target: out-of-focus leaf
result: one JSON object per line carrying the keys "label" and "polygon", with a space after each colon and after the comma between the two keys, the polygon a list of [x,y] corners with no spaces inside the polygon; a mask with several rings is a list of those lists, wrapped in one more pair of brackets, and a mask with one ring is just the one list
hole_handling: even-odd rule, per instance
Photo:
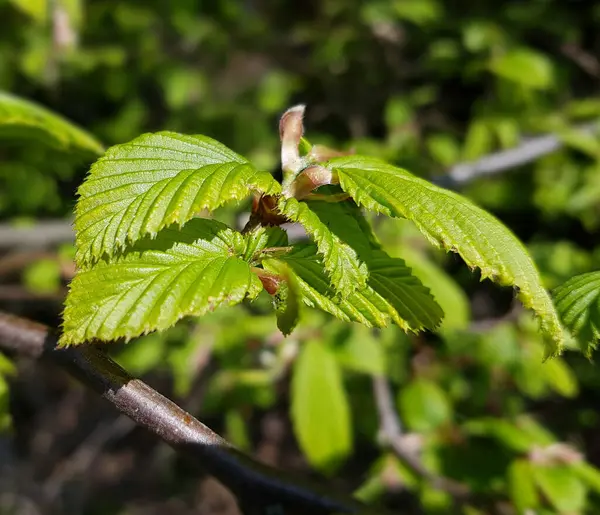
{"label": "out-of-focus leaf", "polygon": [[541,463],[532,465],[533,475],[536,483],[545,496],[559,513],[578,513],[583,509],[586,499],[586,488],[580,478],[576,476],[568,466],[545,466]]}
{"label": "out-of-focus leaf", "polygon": [[49,18],[50,4],[49,0],[9,0],[13,5],[32,18],[38,23],[45,24]]}
{"label": "out-of-focus leaf", "polygon": [[516,83],[526,88],[539,89],[549,89],[553,86],[554,72],[552,63],[545,55],[533,50],[525,48],[517,48],[499,57],[493,59],[489,65],[492,72],[500,77]]}
{"label": "out-of-focus leaf", "polygon": [[334,347],[337,358],[342,365],[347,368],[358,372],[376,375],[384,375],[386,371],[385,357],[381,341],[375,335],[372,330],[362,326],[356,326],[351,329],[350,334],[345,337],[341,342],[337,342]]}
{"label": "out-of-focus leaf", "polygon": [[546,373],[548,386],[561,396],[569,398],[575,397],[579,392],[579,387],[576,375],[573,371],[563,359],[558,358],[556,359],[550,360],[543,364],[543,369]]}
{"label": "out-of-focus leaf", "polygon": [[525,459],[516,459],[511,464],[508,470],[508,484],[509,494],[513,503],[519,514],[525,514],[529,510],[533,510],[537,508],[539,504],[539,497],[533,475],[533,468],[530,462]]}
{"label": "out-of-focus leaf", "polygon": [[470,310],[469,301],[465,293],[452,278],[442,269],[422,255],[405,246],[399,252],[402,258],[412,270],[413,274],[422,281],[425,286],[429,288],[431,293],[444,312],[444,317],[439,330],[443,331],[467,328],[470,318]]}
{"label": "out-of-focus leaf", "polygon": [[60,285],[61,274],[60,265],[58,261],[54,259],[42,259],[31,264],[24,270],[23,281],[27,288],[37,293],[51,293],[55,292],[59,289]]}
{"label": "out-of-focus leaf", "polygon": [[332,472],[350,452],[352,447],[352,429],[349,406],[335,354],[323,342],[310,340],[304,343],[294,366],[292,381],[291,404],[291,414],[295,433],[301,447],[311,463],[323,471]]}
{"label": "out-of-focus leaf", "polygon": [[71,122],[37,104],[5,92],[0,91],[0,138],[21,139],[29,140],[33,139],[38,140],[54,148],[70,152],[83,151],[94,154],[100,154],[103,150],[102,145],[91,135]]}
{"label": "out-of-focus leaf", "polygon": [[475,120],[470,125],[467,131],[466,138],[464,145],[462,158],[467,161],[475,160],[491,152],[493,143],[493,134],[490,125],[484,120]]}
{"label": "out-of-focus leaf", "polygon": [[583,461],[579,461],[570,465],[570,468],[574,474],[578,477],[592,490],[597,494],[600,494],[600,470],[592,465]]}
{"label": "out-of-focus leaf", "polygon": [[402,387],[399,394],[398,401],[402,420],[412,431],[427,433],[435,430],[452,420],[452,406],[445,391],[440,386],[434,382],[423,378],[417,378],[410,383]]}

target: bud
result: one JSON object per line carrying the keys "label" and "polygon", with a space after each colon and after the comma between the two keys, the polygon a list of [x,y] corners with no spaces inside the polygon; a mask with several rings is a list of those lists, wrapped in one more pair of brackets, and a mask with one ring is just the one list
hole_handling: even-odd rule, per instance
{"label": "bud", "polygon": [[299,172],[302,167],[302,160],[299,153],[299,143],[304,131],[303,120],[305,105],[300,104],[289,109],[281,116],[279,127],[281,146],[281,158],[283,171],[295,173]]}

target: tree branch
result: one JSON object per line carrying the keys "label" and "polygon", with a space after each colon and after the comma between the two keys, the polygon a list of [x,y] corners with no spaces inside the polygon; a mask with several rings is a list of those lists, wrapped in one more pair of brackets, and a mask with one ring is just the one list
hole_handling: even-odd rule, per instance
{"label": "tree branch", "polygon": [[77,347],[57,348],[57,335],[44,325],[8,314],[0,312],[0,349],[12,353],[35,358],[42,358],[57,364],[66,369],[83,383],[97,392],[139,425],[151,431],[203,470],[217,478],[235,494],[244,513],[262,515],[269,513],[304,514],[358,513],[363,507],[352,499],[337,496],[315,485],[311,485],[253,460],[236,449],[209,428],[140,380],[134,378],[118,365],[98,345],[82,345]]}
{"label": "tree branch", "polygon": [[[434,182],[441,186],[454,189],[458,188],[480,177],[495,175],[532,162],[544,156],[552,153],[562,148],[564,144],[559,137],[553,134],[549,134],[524,140],[521,144],[513,148],[485,156],[474,162],[456,164],[444,175],[434,179]],[[574,127],[574,130],[590,133],[597,133],[600,129],[600,122],[593,122]]]}
{"label": "tree branch", "polygon": [[373,376],[373,391],[379,416],[380,438],[383,445],[389,447],[396,457],[416,474],[427,481],[434,487],[450,494],[457,499],[464,498],[469,492],[467,487],[450,479],[436,475],[424,466],[412,445],[407,445],[407,440],[403,437],[400,419],[396,410],[390,385],[387,379],[381,376]]}

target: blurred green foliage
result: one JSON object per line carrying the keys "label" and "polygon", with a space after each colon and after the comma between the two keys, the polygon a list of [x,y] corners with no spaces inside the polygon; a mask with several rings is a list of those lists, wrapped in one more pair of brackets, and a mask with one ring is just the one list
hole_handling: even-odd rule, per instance
{"label": "blurred green foliage", "polygon": [[[143,132],[164,129],[204,134],[224,142],[266,169],[278,168],[276,118],[289,104],[306,101],[311,140],[385,158],[423,177],[437,177],[455,164],[514,146],[528,136],[555,132],[567,147],[513,172],[472,182],[462,192],[499,216],[528,244],[549,289],[572,276],[600,269],[600,138],[573,129],[578,124],[597,120],[600,114],[598,91],[600,3],[553,0],[490,2],[434,0],[326,0],[300,3],[220,0],[216,2],[142,0],[0,0],[0,89],[40,102],[89,130],[105,145],[127,141]],[[248,307],[237,307],[142,338],[114,351],[123,365],[137,374],[159,371],[172,375],[177,396],[186,396],[209,354],[216,365],[200,415],[220,419],[228,439],[251,450],[253,417],[289,400],[296,438],[312,466],[326,473],[344,475],[344,460],[358,461],[365,473],[357,494],[372,503],[387,497],[390,491],[407,490],[416,495],[423,513],[585,514],[600,511],[598,436],[600,389],[597,368],[575,353],[542,364],[543,343],[530,316],[510,307],[511,292],[499,292],[473,279],[457,259],[430,250],[409,223],[375,221],[380,238],[429,285],[448,316],[437,334],[410,338],[396,328],[373,332],[304,309],[298,332],[281,341],[265,297]],[[0,146],[0,217],[6,220],[68,216],[90,160],[41,143],[33,146],[12,141]],[[369,384],[371,374],[384,375],[392,384],[404,429],[430,471],[467,485],[473,494],[460,505],[378,444],[378,415]],[[54,291],[60,279],[55,261],[44,260],[27,267],[21,280],[34,292]],[[0,408],[8,403],[5,383],[0,381]],[[372,449],[368,459],[358,455],[362,448]],[[0,375],[11,372],[1,361]],[[231,221],[232,211],[219,214]]]}

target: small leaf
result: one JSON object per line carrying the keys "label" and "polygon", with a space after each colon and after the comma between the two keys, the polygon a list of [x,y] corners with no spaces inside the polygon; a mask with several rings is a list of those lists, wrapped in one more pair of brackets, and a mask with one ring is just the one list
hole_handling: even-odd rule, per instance
{"label": "small leaf", "polygon": [[569,466],[546,466],[541,464],[532,467],[533,471],[533,476],[538,486],[545,496],[559,513],[577,513],[584,508],[586,497],[586,488],[578,476],[573,472]]}
{"label": "small leaf", "polygon": [[288,270],[283,271],[283,281],[278,292],[274,295],[275,303],[275,308],[277,320],[277,325],[281,332],[287,336],[293,331],[299,320],[300,314],[300,289],[295,275]]}
{"label": "small leaf", "polygon": [[[331,231],[355,250],[360,260],[366,264],[369,274],[368,285],[394,307],[390,313],[396,324],[407,329],[401,318],[408,320],[413,330],[419,330],[425,328],[434,329],[445,314],[429,292],[402,259],[391,257],[381,250],[371,227],[358,207],[353,201],[330,203],[322,201],[311,201],[308,206]],[[413,287],[408,294],[406,288],[410,283]],[[413,312],[413,319],[408,313]]]}
{"label": "small leaf", "polygon": [[352,427],[350,419],[350,411],[339,368],[333,352],[321,342],[309,339],[303,346],[294,366],[291,389],[291,415],[295,434],[303,451],[313,466],[325,471],[330,471],[352,451]]}
{"label": "small leaf", "polygon": [[244,235],[245,247],[243,255],[243,259],[248,262],[252,262],[255,260],[260,260],[259,254],[266,250],[270,255],[276,253],[279,248],[282,252],[288,244],[288,240],[287,233],[279,227],[258,227],[258,228]]}
{"label": "small leaf", "polygon": [[357,289],[346,297],[339,299],[330,283],[321,261],[316,253],[317,249],[311,245],[297,245],[291,252],[279,258],[263,261],[264,268],[280,273],[282,263],[286,264],[296,276],[300,294],[304,303],[309,306],[319,308],[344,321],[357,321],[369,327],[385,327],[391,320],[406,331],[417,331],[422,329],[435,327],[442,315],[441,310],[430,295],[428,290],[413,276],[402,260],[390,258],[380,250],[370,264],[371,272],[369,283],[365,288]]}
{"label": "small leaf", "polygon": [[174,223],[182,225],[204,209],[213,210],[228,202],[244,198],[253,190],[265,193],[278,193],[280,184],[267,172],[256,170],[247,160],[216,141],[201,135],[191,136],[170,132],[160,132],[142,135],[128,143],[111,147],[92,167],[89,175],[78,191],[80,198],[77,204],[75,225],[78,264],[83,267],[106,254],[110,256],[147,235],[154,235],[163,228]]}
{"label": "small leaf", "polygon": [[452,416],[452,408],[447,395],[439,385],[429,380],[418,378],[402,388],[399,395],[398,401],[402,420],[413,431],[425,433],[433,431],[451,420]]}
{"label": "small leaf", "polygon": [[71,122],[39,105],[30,101],[14,96],[6,92],[0,91],[0,138],[21,139],[30,140],[34,139],[54,148],[68,152],[83,151],[88,153],[99,154],[104,150],[101,144],[91,135]]}
{"label": "small leaf", "polygon": [[356,250],[346,243],[337,235],[332,232],[329,228],[310,207],[306,202],[300,202],[294,198],[281,198],[278,207],[281,214],[287,217],[290,221],[300,223],[315,242],[320,253],[323,257],[325,268],[330,275],[332,284],[342,296],[346,296],[354,290],[365,286],[368,275],[366,264],[360,262]]}
{"label": "small leaf", "polygon": [[342,189],[351,195],[358,204],[370,209],[390,216],[406,218],[413,221],[430,242],[460,254],[468,266],[481,268],[482,278],[490,278],[502,285],[511,285],[519,288],[519,296],[525,306],[533,309],[540,318],[543,332],[549,337],[546,355],[556,355],[563,349],[563,335],[561,325],[549,295],[542,285],[537,269],[521,242],[497,219],[462,196],[436,186],[405,171],[374,158],[352,156],[331,160],[328,164],[338,175]]}
{"label": "small leaf", "polygon": [[514,505],[520,514],[525,514],[529,510],[533,510],[539,506],[539,497],[533,477],[533,473],[531,463],[525,459],[517,459],[512,462],[508,470],[508,491]]}
{"label": "small leaf", "polygon": [[589,356],[600,339],[600,271],[578,275],[570,279],[562,285],[553,290],[553,294],[557,309],[565,326],[580,340],[583,346],[584,353]]}
{"label": "small leaf", "polygon": [[222,305],[234,305],[248,297],[254,299],[262,289],[260,282],[247,263],[237,256],[244,247],[241,236],[220,223],[212,220],[194,219],[180,231],[165,229],[154,239],[147,238],[141,241],[127,253],[109,262],[101,261],[89,270],[79,271],[71,283],[64,314],[63,333],[59,341],[63,345],[81,343],[90,339],[113,340],[123,337],[129,339],[154,330],[166,329],[184,316],[199,316]]}
{"label": "small leaf", "polygon": [[496,75],[525,87],[535,89],[548,89],[552,86],[554,79],[552,63],[545,55],[526,48],[519,48],[506,53],[503,56],[493,59],[490,64],[490,70]]}

